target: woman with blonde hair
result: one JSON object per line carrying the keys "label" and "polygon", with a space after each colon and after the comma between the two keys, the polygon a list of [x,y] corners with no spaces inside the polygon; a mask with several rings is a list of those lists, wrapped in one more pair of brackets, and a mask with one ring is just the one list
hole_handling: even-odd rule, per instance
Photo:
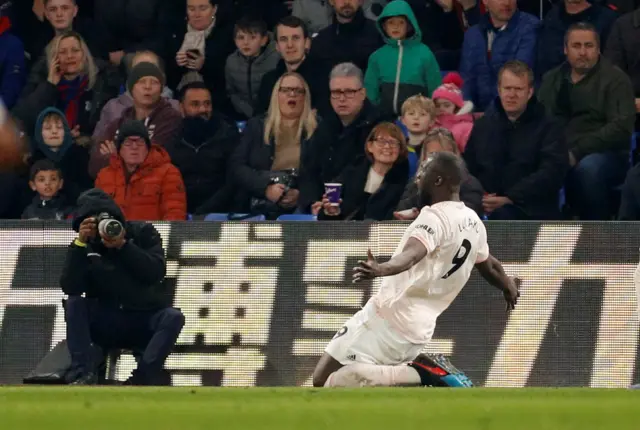
{"label": "woman with blonde hair", "polygon": [[317,127],[316,115],[311,106],[310,90],[303,77],[294,72],[287,72],[280,77],[272,91],[269,108],[266,114],[249,120],[240,143],[231,159],[231,171],[238,190],[236,201],[236,210],[256,214],[264,214],[273,219],[282,213],[290,213],[295,210],[299,196],[298,179],[301,160],[308,149],[309,142]]}
{"label": "woman with blonde hair", "polygon": [[100,60],[94,59],[82,37],[77,32],[67,31],[55,37],[46,48],[46,53],[34,66],[24,89],[20,100],[13,110],[13,114],[22,123],[23,131],[32,136],[39,113],[47,107],[56,107],[64,113],[73,135],[76,140],[86,141],[91,136],[100,117],[100,113],[106,102],[118,94],[119,78],[116,70]]}
{"label": "woman with blonde hair", "polygon": [[333,204],[323,195],[323,200],[312,205],[312,213],[318,215],[319,219],[336,220],[388,220],[393,218],[393,213],[402,195],[408,179],[409,167],[407,142],[401,129],[395,124],[388,122],[383,122],[374,127],[366,140],[362,156],[351,165],[344,169],[332,182],[342,184],[342,198],[338,205]]}
{"label": "woman with blonde hair", "polygon": [[[428,132],[424,140],[421,155],[419,168],[414,179],[408,183],[401,200],[394,213],[394,218],[401,220],[412,220],[417,217],[422,207],[431,203],[421,201],[419,193],[419,184],[426,165],[429,161],[431,155],[438,152],[450,152],[460,156],[458,146],[454,137],[451,131],[443,127],[436,127]],[[466,205],[477,213],[480,217],[484,217],[484,212],[482,202],[484,192],[482,186],[477,178],[466,172],[466,177],[461,185],[460,198]]]}

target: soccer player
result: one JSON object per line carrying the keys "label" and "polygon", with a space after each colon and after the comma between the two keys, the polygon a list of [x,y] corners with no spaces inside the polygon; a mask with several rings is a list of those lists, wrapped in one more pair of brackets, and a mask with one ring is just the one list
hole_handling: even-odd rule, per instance
{"label": "soccer player", "polygon": [[453,301],[467,282],[474,266],[489,283],[502,290],[509,310],[515,307],[519,294],[515,279],[506,275],[500,262],[489,254],[485,227],[474,211],[468,208],[459,200],[459,191],[464,169],[462,160],[454,154],[443,152],[434,155],[425,170],[420,185],[422,202],[430,202],[407,229],[392,258],[386,263],[378,263],[369,249],[367,261],[360,261],[354,269],[353,282],[383,277],[380,291],[339,330],[327,346],[313,373],[313,386],[320,387],[395,386],[430,385],[434,378],[427,369],[428,358],[420,353],[428,343],[433,335],[437,318]]}

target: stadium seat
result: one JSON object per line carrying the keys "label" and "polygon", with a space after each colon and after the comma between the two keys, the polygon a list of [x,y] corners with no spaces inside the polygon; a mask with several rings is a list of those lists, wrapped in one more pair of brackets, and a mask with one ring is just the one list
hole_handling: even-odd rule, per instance
{"label": "stadium seat", "polygon": [[444,78],[450,71],[448,70],[441,70],[441,77]]}
{"label": "stadium seat", "polygon": [[285,215],[280,215],[277,219],[277,221],[317,221],[317,216],[308,214],[283,214]]}
{"label": "stadium seat", "polygon": [[204,220],[207,221],[263,221],[267,218],[263,215],[255,215],[251,216],[250,214],[224,213],[210,213],[205,216]]}
{"label": "stadium seat", "polygon": [[242,134],[247,124],[247,121],[238,121],[237,120],[236,125],[240,134]]}

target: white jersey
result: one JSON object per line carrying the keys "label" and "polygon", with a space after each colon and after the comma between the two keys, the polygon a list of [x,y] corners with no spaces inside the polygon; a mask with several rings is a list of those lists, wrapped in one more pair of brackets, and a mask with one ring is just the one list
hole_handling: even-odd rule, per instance
{"label": "white jersey", "polygon": [[407,229],[393,256],[401,253],[410,237],[419,240],[428,250],[428,255],[407,271],[393,276],[382,278],[381,290],[371,299],[377,308],[377,313],[386,320],[404,337],[409,341],[416,344],[425,344],[431,339],[438,316],[447,309],[468,281],[475,264],[485,261],[489,256],[486,231],[483,223],[476,213],[461,202],[447,201],[423,208],[419,215]]}

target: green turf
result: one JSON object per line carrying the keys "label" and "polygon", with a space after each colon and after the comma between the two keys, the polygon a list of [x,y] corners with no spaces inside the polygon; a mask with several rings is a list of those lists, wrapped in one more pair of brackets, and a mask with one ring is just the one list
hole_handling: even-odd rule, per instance
{"label": "green turf", "polygon": [[116,388],[2,387],[0,391],[0,428],[9,430],[36,429],[94,430],[147,429],[189,430],[194,429],[272,429],[399,430],[428,429],[521,430],[606,429],[611,430],[640,429],[640,392],[623,390],[565,389],[396,389],[320,390],[296,388],[256,388],[242,389],[220,388]]}

